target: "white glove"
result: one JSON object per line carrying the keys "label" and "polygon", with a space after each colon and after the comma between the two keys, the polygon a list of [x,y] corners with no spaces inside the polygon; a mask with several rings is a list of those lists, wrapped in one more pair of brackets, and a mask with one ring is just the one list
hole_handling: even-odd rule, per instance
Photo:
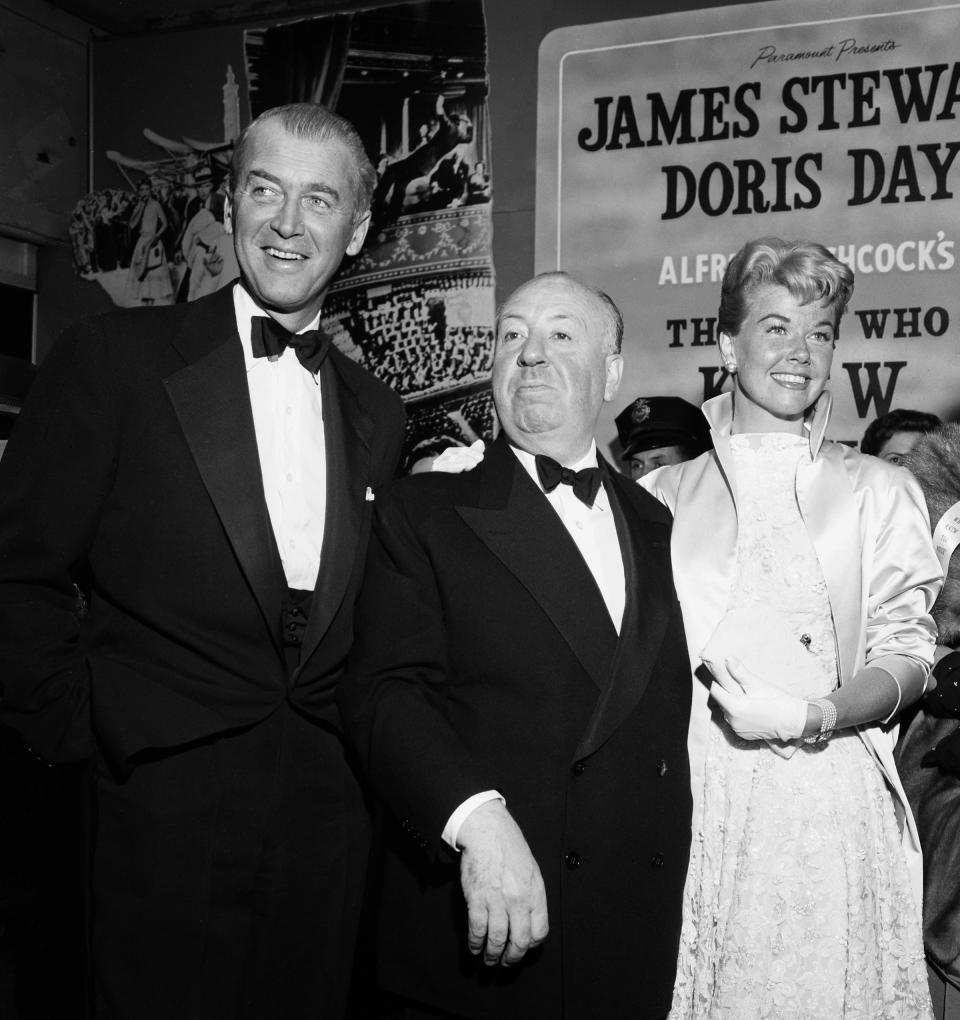
{"label": "white glove", "polygon": [[468,447],[449,447],[444,450],[435,458],[430,470],[448,473],[460,473],[471,470],[483,461],[485,445],[483,440],[479,439]]}
{"label": "white glove", "polygon": [[724,669],[707,662],[716,681],[711,688],[711,696],[719,705],[732,729],[744,740],[774,740],[788,742],[802,738],[807,719],[808,701],[787,694],[750,671],[736,658],[727,658]]}

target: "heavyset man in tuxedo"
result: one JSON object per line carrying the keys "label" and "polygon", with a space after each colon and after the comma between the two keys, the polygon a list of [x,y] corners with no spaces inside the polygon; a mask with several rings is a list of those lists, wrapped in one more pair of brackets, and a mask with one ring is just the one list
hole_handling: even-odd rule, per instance
{"label": "heavyset man in tuxedo", "polygon": [[[353,636],[353,611],[367,544],[374,488],[394,473],[403,434],[403,409],[396,395],[315,333],[326,287],[345,253],[357,253],[366,233],[375,174],[351,125],[311,103],[268,110],[236,143],[226,227],[233,235],[242,281],[192,304],[162,309],[121,311],[83,323],[63,336],[40,373],[0,467],[0,628],[4,717],[37,754],[52,763],[94,758],[97,784],[93,876],[93,944],[100,1017],[171,1019],[337,1017],[343,1012],[368,847],[368,821],[360,788],[342,741],[335,692]],[[80,619],[72,581],[82,574],[90,608]]]}
{"label": "heavyset man in tuxedo", "polygon": [[345,722],[371,779],[395,818],[382,878],[378,970],[384,986],[399,997],[402,1017],[633,1019],[666,1016],[671,1001],[692,813],[686,743],[690,698],[689,665],[669,561],[670,516],[661,505],[599,458],[593,436],[600,410],[616,393],[622,372],[620,314],[609,298],[558,272],[535,277],[508,298],[498,317],[492,391],[503,431],[479,466],[469,473],[417,475],[379,491],[367,570],[357,609],[357,638],[339,695]]}

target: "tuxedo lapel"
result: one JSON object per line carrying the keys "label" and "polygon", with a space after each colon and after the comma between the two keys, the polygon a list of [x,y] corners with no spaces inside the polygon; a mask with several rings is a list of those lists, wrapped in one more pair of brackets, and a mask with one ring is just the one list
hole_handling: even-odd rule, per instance
{"label": "tuxedo lapel", "polygon": [[202,479],[278,649],[279,608],[285,595],[285,582],[265,500],[241,345],[236,330],[231,287],[227,287],[207,301],[202,301],[186,319],[173,344],[188,364],[163,381]]}
{"label": "tuxedo lapel", "polygon": [[487,500],[482,505],[458,506],[457,511],[465,522],[529,592],[547,615],[598,688],[606,683],[616,644],[616,631],[594,578],[560,519],[541,491],[519,463],[506,442],[502,439],[492,446],[481,468]]}
{"label": "tuxedo lapel", "polygon": [[612,734],[639,702],[650,680],[669,620],[668,609],[672,601],[672,584],[669,557],[668,531],[645,518],[640,508],[643,496],[637,486],[603,464],[605,484],[615,518],[624,564],[626,599],[623,621],[609,680],[577,748],[575,758],[582,758],[599,748]]}
{"label": "tuxedo lapel", "polygon": [[366,507],[366,486],[369,479],[373,421],[360,405],[356,394],[340,373],[337,362],[340,353],[332,350],[320,372],[321,397],[323,408],[326,466],[326,515],[318,578],[305,635],[301,658],[303,663],[321,641],[342,602],[356,562],[360,540],[362,515]]}

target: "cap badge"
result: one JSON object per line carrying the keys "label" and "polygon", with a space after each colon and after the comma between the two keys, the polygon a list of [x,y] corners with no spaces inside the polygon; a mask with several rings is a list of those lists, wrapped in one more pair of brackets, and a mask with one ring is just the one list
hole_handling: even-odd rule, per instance
{"label": "cap badge", "polygon": [[647,401],[642,399],[638,399],[631,410],[631,422],[635,425],[640,425],[650,417],[651,409]]}

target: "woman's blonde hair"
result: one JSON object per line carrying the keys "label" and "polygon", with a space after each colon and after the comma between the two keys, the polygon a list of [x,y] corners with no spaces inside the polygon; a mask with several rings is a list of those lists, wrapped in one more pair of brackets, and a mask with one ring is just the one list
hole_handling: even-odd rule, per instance
{"label": "woman's blonde hair", "polygon": [[724,274],[718,318],[718,331],[731,336],[737,335],[747,315],[747,307],[751,291],[762,284],[777,284],[783,286],[802,304],[815,301],[824,303],[834,311],[836,328],[852,294],[854,285],[853,272],[821,244],[805,240],[785,240],[775,237],[765,237],[747,242],[731,259]]}

